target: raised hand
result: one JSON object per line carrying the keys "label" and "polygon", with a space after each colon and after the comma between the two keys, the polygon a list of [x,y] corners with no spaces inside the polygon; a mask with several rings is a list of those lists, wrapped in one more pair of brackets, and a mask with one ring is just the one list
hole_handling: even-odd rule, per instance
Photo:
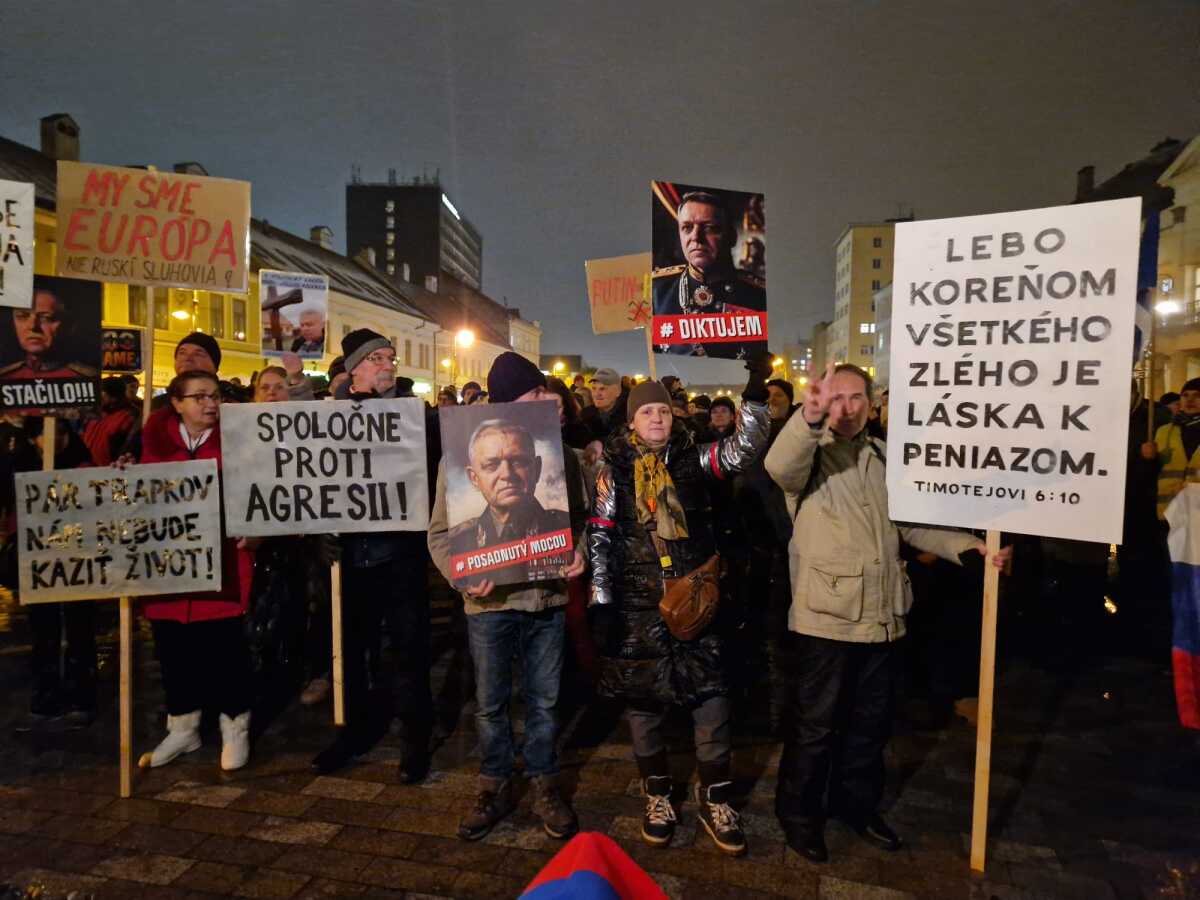
{"label": "raised hand", "polygon": [[802,411],[805,421],[814,425],[821,421],[827,414],[831,403],[832,391],[832,384],[835,366],[831,361],[827,366],[824,375],[821,379],[810,381]]}

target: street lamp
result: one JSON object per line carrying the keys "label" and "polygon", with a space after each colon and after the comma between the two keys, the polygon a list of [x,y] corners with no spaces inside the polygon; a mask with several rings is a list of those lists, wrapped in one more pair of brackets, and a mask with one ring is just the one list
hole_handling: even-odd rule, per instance
{"label": "street lamp", "polygon": [[564,371],[566,367],[564,362],[560,360],[555,362],[552,368],[556,376],[563,371]]}
{"label": "street lamp", "polygon": [[455,343],[459,348],[466,349],[470,348],[475,343],[475,335],[473,331],[467,328],[463,328],[456,333],[455,338]]}

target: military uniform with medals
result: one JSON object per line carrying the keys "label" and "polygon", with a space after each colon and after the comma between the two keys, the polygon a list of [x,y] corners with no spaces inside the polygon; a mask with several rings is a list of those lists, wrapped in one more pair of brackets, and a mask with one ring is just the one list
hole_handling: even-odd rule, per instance
{"label": "military uniform with medals", "polygon": [[[730,267],[705,276],[690,265],[677,265],[653,270],[653,314],[658,316],[747,312],[766,312],[765,282],[751,274]],[[743,359],[767,348],[765,339],[760,341],[696,344],[658,344],[659,351],[670,354],[705,356],[716,358]]]}
{"label": "military uniform with medals", "polygon": [[34,355],[27,355],[26,359],[0,368],[0,380],[39,379],[82,378],[95,378],[99,373],[97,369],[80,363],[63,363],[56,361],[46,360]]}
{"label": "military uniform with medals", "polygon": [[[566,511],[544,508],[538,500],[532,499],[530,503],[512,513],[507,524],[499,526],[489,506],[479,517],[461,523],[450,529],[448,534],[451,558],[519,540],[571,529],[570,514]],[[560,577],[561,559],[552,565],[546,560],[531,560],[525,564],[524,580],[532,581]],[[493,575],[484,573],[466,582],[475,582]]]}

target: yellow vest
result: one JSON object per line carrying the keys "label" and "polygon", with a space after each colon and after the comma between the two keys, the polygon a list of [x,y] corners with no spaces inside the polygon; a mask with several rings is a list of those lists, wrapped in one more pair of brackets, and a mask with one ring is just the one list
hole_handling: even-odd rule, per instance
{"label": "yellow vest", "polygon": [[1191,460],[1187,458],[1179,425],[1172,423],[1158,427],[1155,437],[1160,467],[1157,483],[1157,513],[1159,519],[1165,519],[1165,510],[1173,498],[1188,483],[1200,483],[1200,453],[1194,454]]}

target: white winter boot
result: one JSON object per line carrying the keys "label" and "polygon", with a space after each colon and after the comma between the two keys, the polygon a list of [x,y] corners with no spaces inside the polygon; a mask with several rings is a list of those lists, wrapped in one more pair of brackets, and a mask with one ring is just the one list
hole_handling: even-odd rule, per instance
{"label": "white winter boot", "polygon": [[201,742],[199,731],[201,719],[201,711],[197,710],[180,716],[167,716],[167,735],[152,752],[143,754],[139,760],[139,766],[143,768],[163,766],[181,755],[192,752],[200,748]]}
{"label": "white winter boot", "polygon": [[219,717],[220,728],[222,736],[221,766],[223,770],[230,771],[242,768],[247,763],[250,749],[249,740],[250,711],[246,711],[232,719],[223,713]]}

